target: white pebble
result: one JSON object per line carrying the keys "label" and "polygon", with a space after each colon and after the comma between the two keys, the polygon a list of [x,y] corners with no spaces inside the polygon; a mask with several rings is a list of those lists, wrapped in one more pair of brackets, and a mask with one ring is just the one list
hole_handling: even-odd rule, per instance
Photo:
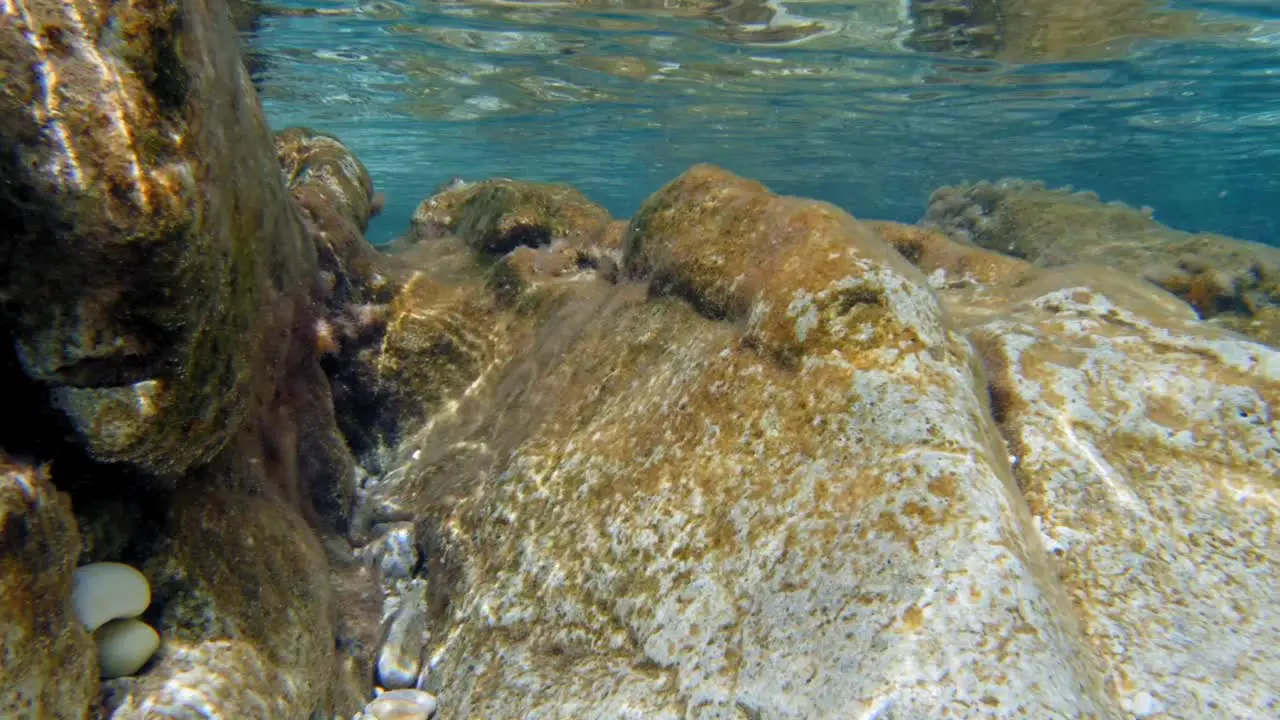
{"label": "white pebble", "polygon": [[160,642],[159,634],[144,622],[133,618],[113,620],[105,624],[94,634],[97,645],[100,675],[104,680],[133,675],[138,672],[158,649]]}
{"label": "white pebble", "polygon": [[99,562],[81,566],[75,570],[72,596],[73,606],[81,622],[92,633],[109,620],[136,617],[146,610],[150,602],[150,587],[144,575],[132,566],[114,562]]}

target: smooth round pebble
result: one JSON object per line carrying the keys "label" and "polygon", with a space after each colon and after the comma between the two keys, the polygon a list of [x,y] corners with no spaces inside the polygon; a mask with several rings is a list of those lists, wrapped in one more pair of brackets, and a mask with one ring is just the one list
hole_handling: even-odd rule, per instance
{"label": "smooth round pebble", "polygon": [[434,715],[437,709],[437,699],[431,694],[417,689],[397,689],[385,692],[367,704],[363,711],[367,717],[377,720],[426,720]]}
{"label": "smooth round pebble", "polygon": [[72,596],[73,606],[80,620],[90,632],[94,632],[109,620],[134,617],[145,611],[151,600],[149,584],[144,575],[134,567],[118,562],[96,562],[75,569]]}
{"label": "smooth round pebble", "polygon": [[100,627],[94,635],[97,645],[100,675],[104,680],[132,675],[138,672],[158,649],[160,642],[159,634],[144,622],[131,618],[111,621]]}

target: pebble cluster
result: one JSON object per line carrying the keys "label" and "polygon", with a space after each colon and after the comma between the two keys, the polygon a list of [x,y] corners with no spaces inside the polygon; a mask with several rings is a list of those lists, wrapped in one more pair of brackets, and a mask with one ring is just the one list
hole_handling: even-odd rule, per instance
{"label": "pebble cluster", "polygon": [[[370,525],[367,535],[370,539],[355,551],[357,556],[376,572],[385,592],[382,616],[385,632],[375,660],[376,680],[379,694],[352,720],[426,720],[436,715],[438,707],[436,696],[426,691],[430,670],[425,654],[429,638],[426,613],[427,579],[421,576],[422,559],[413,522],[389,521]],[[377,510],[374,491],[380,479],[377,475],[363,477],[357,503],[365,506],[366,518],[386,515]]]}

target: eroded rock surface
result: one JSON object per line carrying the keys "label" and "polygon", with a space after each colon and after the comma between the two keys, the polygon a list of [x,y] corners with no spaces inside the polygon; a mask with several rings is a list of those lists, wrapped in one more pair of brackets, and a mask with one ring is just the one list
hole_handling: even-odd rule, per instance
{"label": "eroded rock surface", "polygon": [[1280,442],[1273,414],[1280,400],[1280,353],[1203,323],[1175,297],[1124,273],[1097,267],[1032,268],[981,278],[944,261],[946,256],[980,259],[992,254],[921,230],[883,227],[894,236],[914,235],[942,251],[922,254],[919,262],[985,360],[994,411],[1013,455],[1017,481],[1090,649],[1102,661],[1107,692],[1124,713],[1139,717],[1257,716],[1275,712],[1278,702],[1269,680],[1280,666],[1280,610],[1274,602],[1275,532],[1280,519]]}

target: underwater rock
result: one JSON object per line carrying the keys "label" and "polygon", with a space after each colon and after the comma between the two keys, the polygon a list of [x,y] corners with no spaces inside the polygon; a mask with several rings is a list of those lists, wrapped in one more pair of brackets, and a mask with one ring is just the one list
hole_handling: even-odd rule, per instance
{"label": "underwater rock", "polygon": [[539,247],[558,239],[577,247],[588,245],[604,232],[611,220],[609,213],[569,186],[504,179],[493,179],[452,188],[426,199],[414,212],[407,241],[414,242],[455,234],[477,251],[502,255],[520,246]]}
{"label": "underwater rock", "polygon": [[958,240],[1022,258],[1036,266],[1049,267],[1077,263],[1095,263],[1120,270],[1156,284],[1189,302],[1203,317],[1260,340],[1273,342],[1280,334],[1280,318],[1273,309],[1280,308],[1280,249],[1212,234],[1192,234],[1168,228],[1141,211],[1116,203],[1102,204],[1094,194],[1052,190],[1015,180],[1004,180],[995,184],[982,182],[971,185],[941,188],[934,192],[922,224],[939,229]]}
{"label": "underwater rock", "polygon": [[1280,352],[1201,323],[1184,302],[1122,271],[1097,267],[1032,268],[983,281],[979,292],[938,257],[990,256],[988,251],[952,242],[928,231],[881,225],[882,233],[928,235],[939,251],[921,256],[918,265],[933,278],[947,308],[984,357],[993,413],[1010,450],[1019,487],[1060,585],[1104,676],[1103,687],[1123,713],[1144,716],[1157,706],[1171,717],[1200,718],[1228,711],[1242,717],[1268,714],[1275,698],[1268,679],[1280,671],[1280,610],[1270,598],[1278,560],[1268,551],[1278,524],[1280,445],[1272,419],[1280,400]]}
{"label": "underwater rock", "polygon": [[434,696],[424,691],[413,689],[399,689],[386,692],[373,700],[364,708],[362,720],[427,720],[436,714],[438,703]]}
{"label": "underwater rock", "polygon": [[97,630],[93,635],[98,647],[98,661],[101,678],[110,679],[133,675],[140,670],[159,648],[160,638],[157,632],[144,622],[135,618],[128,618],[110,621]]}
{"label": "underwater rock", "polygon": [[75,584],[72,594],[72,602],[78,617],[89,632],[93,632],[109,620],[135,617],[142,614],[149,606],[151,597],[149,584],[144,575],[135,568],[126,564],[111,562],[98,562],[76,568]]}
{"label": "underwater rock", "polygon": [[336,137],[307,128],[293,127],[275,133],[275,148],[286,185],[303,206],[315,212],[323,208],[337,213],[354,225],[360,234],[366,230],[374,208],[374,189],[373,182],[362,162]]}
{"label": "underwater rock", "polygon": [[[627,284],[579,283],[580,293],[531,316],[532,336],[491,384],[488,432],[469,440],[493,444],[488,474],[430,526],[432,591],[448,595],[433,618],[444,639],[427,684],[457,717],[614,717],[625,710],[651,717],[815,717],[860,714],[891,700],[902,715],[932,716],[957,702],[991,701],[1031,715],[1100,710],[1106,701],[1069,621],[1057,612],[1058,593],[1018,504],[1004,449],[986,410],[976,357],[962,336],[951,330],[923,276],[870,231],[830,204],[774,196],[760,185],[706,166],[694,168],[649,199],[633,220],[625,243]],[[452,477],[433,477],[434,465],[411,464],[400,482],[427,496]],[[428,431],[403,448],[405,455],[436,450]]]}
{"label": "underwater rock", "polygon": [[1280,623],[1267,584],[1279,568],[1265,548],[1280,519],[1280,443],[1269,423],[1280,400],[1280,353],[1203,322],[1183,300],[1122,270],[1081,265],[1046,269],[921,228],[856,221],[828,204],[775,196],[759,184],[699,165],[650,197],[633,219],[626,238],[622,282],[566,280],[555,303],[497,311],[509,326],[495,364],[449,402],[449,420],[434,418],[398,448],[377,491],[419,521],[430,580],[431,664],[426,685],[456,717],[742,717],[830,717],[881,712],[933,718],[961,706],[981,717],[1168,713],[1194,719],[1228,706],[1243,716],[1267,714],[1270,682],[1280,667]]}
{"label": "underwater rock", "polygon": [[262,111],[242,64],[239,45],[223,3],[94,4],[76,0],[25,0],[6,4],[0,30],[0,73],[6,78],[0,93],[0,176],[0,223],[8,232],[0,262],[0,286],[23,367],[31,378],[46,385],[86,446],[98,460],[132,462],[157,475],[171,477],[214,458],[252,410],[253,388],[279,370],[288,332],[277,309],[294,287],[304,286],[315,252],[303,242],[296,214],[289,206]]}
{"label": "underwater rock", "polygon": [[86,718],[98,690],[93,641],[74,611],[71,601],[76,559],[80,549],[80,539],[67,497],[55,489],[45,469],[24,464],[0,452],[0,542],[0,663],[0,717],[16,720],[41,720],[45,718]]}
{"label": "underwater rock", "polygon": [[379,684],[386,688],[409,688],[415,685],[422,669],[422,654],[427,642],[425,609],[418,603],[412,602],[415,598],[411,595],[393,615],[379,653],[376,666]]}
{"label": "underwater rock", "polygon": [[[8,230],[0,262],[3,339],[19,351],[22,411],[42,420],[27,431],[6,426],[0,442],[43,451],[70,471],[67,489],[93,541],[91,560],[129,556],[152,581],[153,601],[145,619],[165,638],[159,653],[138,677],[112,680],[103,713],[120,718],[155,712],[253,718],[308,718],[314,712],[353,714],[369,698],[381,627],[375,581],[341,538],[355,495],[355,465],[337,424],[317,337],[330,307],[364,307],[377,282],[355,262],[373,201],[364,169],[336,143],[301,133],[286,136],[282,168],[244,67],[225,3],[96,4],[35,1],[0,7],[1,139],[0,221]],[[67,703],[81,699],[73,667],[59,680],[41,653],[31,653],[31,688],[63,686]],[[44,419],[45,387],[70,426]],[[31,584],[5,578],[0,592],[25,592]],[[87,449],[92,458],[58,444],[63,435]],[[73,562],[79,538],[73,524],[68,535]],[[128,525],[117,532],[105,527],[119,518]],[[51,637],[65,643],[51,615]],[[46,582],[61,582],[55,562]],[[10,358],[0,353],[0,369],[9,373]],[[70,586],[60,596],[71,612]],[[83,658],[92,673],[92,646]]]}

